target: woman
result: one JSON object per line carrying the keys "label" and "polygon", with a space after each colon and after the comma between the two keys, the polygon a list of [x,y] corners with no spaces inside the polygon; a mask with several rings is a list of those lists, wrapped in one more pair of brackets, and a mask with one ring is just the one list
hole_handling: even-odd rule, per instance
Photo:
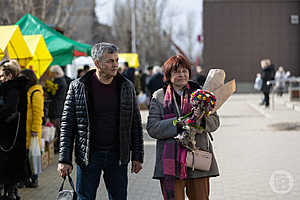
{"label": "woman", "polygon": [[24,179],[25,177],[25,172],[24,170],[26,154],[26,112],[27,108],[26,91],[26,79],[23,77],[18,77],[20,69],[19,64],[14,60],[8,60],[1,63],[0,68],[0,81],[2,82],[1,86],[3,98],[3,103],[0,107],[0,164],[0,184],[4,184],[4,199],[6,198],[11,200],[20,199],[17,192],[16,183]]}
{"label": "woman", "polygon": [[286,74],[283,67],[281,65],[276,72],[275,75],[275,86],[278,96],[282,96],[285,89],[285,84]]}
{"label": "woman", "polygon": [[53,82],[57,87],[57,88],[54,94],[53,93],[48,96],[50,96],[49,109],[48,116],[50,120],[54,125],[56,129],[55,133],[54,152],[56,155],[58,152],[59,147],[60,129],[60,119],[62,115],[63,108],[67,90],[68,88],[64,75],[64,73],[61,67],[57,65],[55,65],[50,67],[49,72],[49,78],[53,80]]}
{"label": "woman", "polygon": [[[199,88],[196,83],[189,81],[191,74],[191,66],[185,57],[180,55],[169,58],[164,65],[164,79],[167,84],[165,88],[160,89],[155,92],[151,101],[147,125],[147,130],[150,136],[157,139],[156,154],[156,161],[153,179],[160,179],[162,192],[165,200],[168,199],[185,200],[184,189],[186,186],[186,194],[190,200],[205,200],[209,199],[209,177],[219,176],[217,164],[213,155],[211,167],[209,171],[194,170],[185,167],[185,163],[178,163],[177,161],[175,166],[171,166],[170,159],[175,161],[178,154],[182,154],[182,147],[178,146],[174,138],[181,131],[182,127],[173,125],[173,120],[190,112],[192,108],[190,101],[190,97],[192,92]],[[208,133],[213,132],[219,127],[219,118],[216,113],[209,116],[200,118],[200,108],[194,111],[198,116],[198,122],[204,129],[204,131],[199,131],[196,137],[196,146],[203,150],[213,153],[211,145],[208,145]],[[175,176],[169,176],[173,173]],[[170,170],[174,169],[170,174]],[[180,169],[178,172],[176,169]]]}
{"label": "woman", "polygon": [[[29,69],[24,69],[26,70],[21,71],[20,76],[24,76],[28,81],[27,87],[29,88],[27,92],[27,110],[26,133],[26,141],[27,157],[27,161],[30,161],[28,155],[30,146],[31,138],[34,137],[38,137],[39,143],[40,145],[41,143],[42,121],[43,115],[44,115],[43,111],[44,103],[43,89],[41,85],[37,83],[37,78],[33,71]],[[26,186],[34,188],[38,187],[38,174],[32,174],[32,168],[29,163],[30,162],[27,162],[26,165],[27,177],[27,181],[25,181]]]}

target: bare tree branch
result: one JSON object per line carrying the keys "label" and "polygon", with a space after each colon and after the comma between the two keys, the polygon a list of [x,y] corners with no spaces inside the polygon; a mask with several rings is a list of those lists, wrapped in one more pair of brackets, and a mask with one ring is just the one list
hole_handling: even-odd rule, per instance
{"label": "bare tree branch", "polygon": [[62,14],[63,5],[62,5],[64,1],[59,1],[58,6],[56,11],[56,15],[53,23],[56,24],[58,24]]}
{"label": "bare tree branch", "polygon": [[186,35],[187,47],[187,51],[190,58],[191,58],[194,56],[192,55],[193,51],[195,42],[193,41],[195,40],[194,35],[195,26],[193,21],[194,21],[195,16],[193,12],[191,12],[187,14],[186,19]]}
{"label": "bare tree branch", "polygon": [[[66,26],[65,25],[68,21],[70,17],[70,13],[71,14],[74,2],[74,0],[73,0],[69,3],[66,2],[66,0],[63,6],[63,7],[65,10],[68,6],[69,11],[68,9],[68,12],[65,12],[65,15],[62,19],[61,23],[58,24],[62,27]],[[77,11],[80,12],[80,11],[81,10]],[[75,27],[77,26],[72,26]]]}
{"label": "bare tree branch", "polygon": [[46,15],[47,9],[46,11],[47,5],[47,0],[43,0],[42,2],[41,15],[41,20],[44,21],[45,21],[46,17]]}

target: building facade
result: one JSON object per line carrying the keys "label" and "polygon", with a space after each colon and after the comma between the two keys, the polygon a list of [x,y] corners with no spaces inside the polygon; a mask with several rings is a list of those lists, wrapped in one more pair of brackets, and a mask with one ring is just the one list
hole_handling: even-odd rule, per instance
{"label": "building facade", "polygon": [[85,43],[90,44],[92,44],[93,40],[93,33],[94,35],[93,29],[94,21],[96,20],[95,11],[94,13],[95,5],[95,0],[83,0],[85,1],[79,0],[74,0],[74,9],[72,13],[71,12],[71,17],[69,23],[72,24],[76,24],[76,29],[72,29],[72,32],[68,32],[74,40]]}
{"label": "building facade", "polygon": [[225,70],[227,80],[236,79],[237,83],[237,90],[241,92],[248,92],[253,90],[253,83],[257,73],[261,71],[260,60],[264,58],[269,58],[276,66],[276,70],[280,66],[284,67],[286,71],[290,71],[293,76],[300,76],[300,27],[299,23],[300,7],[300,0],[204,0],[203,14],[204,48],[203,52],[204,64],[204,69],[217,68],[221,68]]}

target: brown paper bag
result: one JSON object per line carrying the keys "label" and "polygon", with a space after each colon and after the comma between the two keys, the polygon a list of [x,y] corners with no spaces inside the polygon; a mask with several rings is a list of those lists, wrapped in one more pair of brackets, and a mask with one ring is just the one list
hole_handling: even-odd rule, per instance
{"label": "brown paper bag", "polygon": [[216,96],[216,104],[214,110],[211,112],[213,113],[221,107],[230,96],[234,93],[236,89],[236,85],[235,80],[231,80],[224,85],[220,87],[214,91],[213,92]]}
{"label": "brown paper bag", "polygon": [[219,109],[225,102],[236,90],[236,84],[235,80],[228,81],[224,86],[225,74],[224,70],[220,69],[211,69],[208,74],[207,78],[204,84],[203,89],[213,92],[216,96],[216,105],[213,111],[211,112],[213,113]]}
{"label": "brown paper bag", "polygon": [[225,74],[224,70],[220,69],[210,69],[209,73],[208,74],[205,82],[203,86],[203,89],[213,92],[214,91],[218,88],[224,85],[225,75]]}

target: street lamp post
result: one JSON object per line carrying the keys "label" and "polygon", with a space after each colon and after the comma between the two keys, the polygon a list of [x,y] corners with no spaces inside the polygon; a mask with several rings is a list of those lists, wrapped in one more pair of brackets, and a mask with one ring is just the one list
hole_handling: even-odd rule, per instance
{"label": "street lamp post", "polygon": [[132,52],[135,53],[136,53],[136,0],[132,0],[132,7],[131,22],[131,32]]}

